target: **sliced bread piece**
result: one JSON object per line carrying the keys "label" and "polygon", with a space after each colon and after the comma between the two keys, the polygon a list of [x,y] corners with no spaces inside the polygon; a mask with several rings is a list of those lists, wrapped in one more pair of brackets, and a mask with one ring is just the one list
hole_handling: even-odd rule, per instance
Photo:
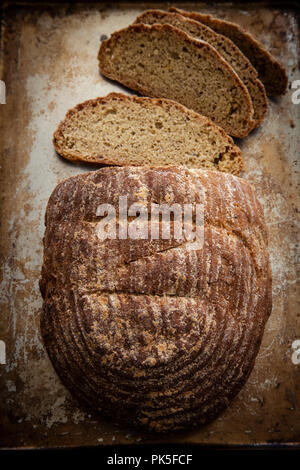
{"label": "sliced bread piece", "polygon": [[150,26],[142,24],[135,24],[112,34],[110,38],[101,44],[98,56],[100,70],[102,74],[148,96],[175,100],[193,110],[210,118],[230,135],[237,137],[245,137],[254,127],[252,102],[246,86],[242,82],[232,68],[211,45],[206,42],[194,39],[179,29],[167,24]]}
{"label": "sliced bread piece", "polygon": [[263,45],[250,34],[243,29],[240,25],[224,20],[219,19],[207,14],[203,14],[198,12],[187,12],[174,7],[168,8],[172,12],[176,12],[182,15],[200,22],[206,25],[218,33],[230,38],[249,60],[258,72],[259,79],[263,82],[268,96],[277,96],[285,93],[288,83],[288,78],[284,68],[275,57],[270,54]]}
{"label": "sliced bread piece", "polygon": [[171,100],[146,98],[112,93],[107,96],[87,101],[70,110],[55,132],[53,141],[55,148],[60,155],[72,161],[82,161],[121,166],[126,165],[140,166],[155,165],[183,165],[188,167],[213,169],[238,175],[242,167],[242,161],[240,149],[234,144],[232,139],[220,128],[207,118],[198,114]]}
{"label": "sliced bread piece", "polygon": [[217,33],[210,28],[194,20],[185,17],[177,13],[167,12],[159,10],[147,10],[137,17],[134,23],[142,23],[151,25],[156,24],[169,24],[182,30],[196,39],[204,40],[216,49],[219,53],[231,66],[248,89],[254,109],[254,114],[255,126],[258,127],[264,119],[267,109],[267,98],[264,86],[257,77],[257,72],[249,61],[235,44],[228,38]]}

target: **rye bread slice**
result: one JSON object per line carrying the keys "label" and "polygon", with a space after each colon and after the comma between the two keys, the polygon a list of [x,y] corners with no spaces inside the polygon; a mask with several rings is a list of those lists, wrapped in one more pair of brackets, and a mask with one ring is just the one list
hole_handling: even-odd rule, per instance
{"label": "rye bread slice", "polygon": [[177,13],[167,12],[159,10],[147,10],[137,17],[134,23],[142,23],[150,25],[157,24],[169,24],[182,30],[194,38],[202,40],[207,42],[217,50],[219,54],[223,57],[238,75],[247,88],[251,98],[254,109],[254,113],[255,127],[258,127],[264,119],[267,109],[267,98],[264,86],[257,77],[257,72],[250,62],[233,42],[228,38],[217,33],[210,28],[194,20],[185,17]]}
{"label": "rye bread slice", "polygon": [[203,14],[198,12],[187,12],[170,6],[169,11],[178,13],[189,18],[200,22],[206,25],[218,33],[230,38],[242,52],[247,57],[258,72],[258,76],[264,85],[268,96],[276,96],[284,94],[287,88],[288,82],[288,78],[285,69],[274,56],[270,54],[264,46],[256,39],[239,25],[235,23],[219,19],[207,14]]}
{"label": "rye bread slice", "polygon": [[171,100],[131,96],[115,93],[111,93],[106,96],[81,103],[67,113],[65,118],[60,124],[54,135],[53,141],[55,148],[60,155],[69,160],[121,166],[129,165],[136,166],[162,165],[160,166],[180,165],[196,168],[204,168],[226,172],[238,175],[243,165],[240,149],[234,144],[232,139],[220,128],[207,118],[198,114]]}
{"label": "rye bread slice", "polygon": [[220,55],[215,49],[206,42],[194,39],[181,30],[168,24],[150,26],[142,24],[134,24],[112,34],[110,38],[101,44],[98,56],[100,70],[103,75],[145,95],[153,97],[172,99],[203,115],[207,116],[220,126],[229,134],[236,137],[245,137],[254,127],[252,102],[246,86],[242,82],[232,68]]}

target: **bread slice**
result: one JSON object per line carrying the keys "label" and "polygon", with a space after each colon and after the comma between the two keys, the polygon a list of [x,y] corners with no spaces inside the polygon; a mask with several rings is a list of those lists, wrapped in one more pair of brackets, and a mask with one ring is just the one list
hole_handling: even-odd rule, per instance
{"label": "bread slice", "polygon": [[140,166],[145,165],[184,165],[188,167],[213,169],[238,175],[242,167],[242,159],[240,149],[234,145],[233,140],[220,128],[213,123],[209,119],[194,112],[171,100],[145,98],[112,93],[104,97],[87,101],[70,110],[55,132],[53,141],[55,148],[60,155],[72,161],[82,161],[121,166],[126,165]]}
{"label": "bread slice", "polygon": [[275,57],[270,54],[263,45],[250,34],[243,29],[240,25],[227,21],[219,19],[207,14],[202,14],[198,12],[187,12],[174,7],[168,8],[172,12],[176,12],[189,18],[200,22],[206,25],[218,33],[230,38],[242,52],[247,57],[258,72],[259,79],[263,82],[268,96],[277,96],[285,93],[288,83],[288,78],[284,68]]}
{"label": "bread slice", "polygon": [[112,34],[110,38],[102,43],[98,55],[100,71],[104,75],[148,96],[171,99],[176,101],[211,119],[229,134],[236,137],[245,137],[254,127],[252,102],[247,89],[234,71],[215,49],[206,42],[194,39],[179,29],[167,24],[150,26],[142,24],[135,24]]}
{"label": "bread slice", "polygon": [[264,119],[267,109],[267,98],[264,86],[257,78],[257,72],[249,61],[235,44],[228,38],[217,33],[210,28],[194,20],[185,17],[177,13],[167,12],[159,10],[149,10],[144,12],[136,18],[135,23],[142,23],[151,25],[156,24],[169,24],[182,30],[196,39],[204,40],[214,47],[235,71],[246,86],[250,95],[254,109],[254,114],[255,126],[258,127]]}

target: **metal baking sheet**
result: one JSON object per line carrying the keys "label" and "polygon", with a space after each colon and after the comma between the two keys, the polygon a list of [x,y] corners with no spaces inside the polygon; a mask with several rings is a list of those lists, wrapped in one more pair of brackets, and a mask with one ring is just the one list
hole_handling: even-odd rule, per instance
{"label": "metal baking sheet", "polygon": [[75,165],[60,158],[54,151],[51,140],[54,130],[69,108],[84,100],[102,95],[114,90],[128,91],[98,75],[97,54],[101,37],[130,24],[138,14],[149,7],[166,8],[167,3],[127,3],[111,4],[34,6],[3,6],[1,77],[6,86],[6,104],[0,104],[1,143],[0,207],[1,213],[0,238],[0,296],[0,340],[6,344],[6,364],[0,364],[0,446],[7,447],[89,446],[106,444],[164,442],[238,445],[276,442],[295,443],[300,441],[300,365],[292,362],[292,343],[300,337],[299,283],[296,266],[298,233],[297,218],[299,206],[299,165],[300,105],[293,104],[291,82],[299,78],[299,46],[298,17],[295,10],[258,4],[221,4],[179,3],[181,7],[209,12],[238,23],[257,36],[287,68],[290,86],[285,96],[270,100],[268,114],[262,126],[238,144],[242,147],[245,163],[243,176],[253,183],[263,205],[269,230],[270,251],[273,273],[273,311],[265,330],[262,346],[253,371],[246,385],[227,410],[214,422],[196,430],[159,436],[122,428],[96,418],[79,407],[56,376],[41,341],[39,322],[42,303],[38,285],[42,258],[42,240],[44,229],[44,214],[47,201],[56,184],[65,178],[97,167]]}

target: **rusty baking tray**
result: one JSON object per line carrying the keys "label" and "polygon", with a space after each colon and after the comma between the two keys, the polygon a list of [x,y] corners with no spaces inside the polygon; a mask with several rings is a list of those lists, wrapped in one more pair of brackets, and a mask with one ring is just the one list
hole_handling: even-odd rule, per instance
{"label": "rusty baking tray", "polygon": [[126,90],[100,76],[97,65],[97,54],[101,38],[131,23],[138,14],[149,7],[166,8],[167,3],[113,3],[36,5],[6,4],[2,8],[1,78],[6,84],[6,104],[0,104],[1,143],[0,209],[1,213],[0,238],[0,340],[6,344],[6,364],[0,364],[0,447],[34,447],[98,446],[103,444],[184,443],[208,445],[246,445],[276,443],[300,443],[300,366],[292,360],[293,342],[300,338],[299,279],[297,272],[297,245],[299,230],[297,226],[297,209],[299,202],[300,105],[293,104],[291,83],[299,78],[299,17],[295,8],[265,5],[261,3],[223,4],[177,3],[182,7],[202,10],[237,22],[256,35],[285,66],[289,76],[289,89],[285,96],[270,100],[268,114],[262,126],[245,139],[238,142],[243,151],[245,163],[244,176],[253,183],[263,205],[269,230],[270,250],[273,273],[273,312],[267,324],[262,345],[253,371],[246,385],[226,411],[214,422],[197,430],[159,436],[122,428],[97,419],[79,407],[58,379],[41,342],[39,321],[42,304],[38,283],[41,269],[44,214],[47,201],[56,184],[62,179],[97,167],[71,164],[56,155],[51,140],[53,132],[67,110],[79,102],[105,94],[113,90]]}

